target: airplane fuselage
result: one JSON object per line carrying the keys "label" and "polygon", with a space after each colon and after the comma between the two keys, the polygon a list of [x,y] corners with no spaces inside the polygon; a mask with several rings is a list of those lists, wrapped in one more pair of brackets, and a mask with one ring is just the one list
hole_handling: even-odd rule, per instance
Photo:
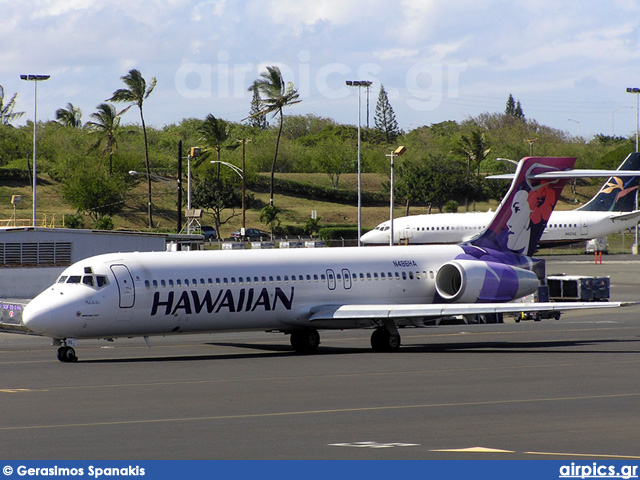
{"label": "airplane fuselage", "polygon": [[[394,219],[394,244],[455,244],[470,240],[481,233],[494,216],[494,212],[474,212],[411,216]],[[585,212],[575,210],[571,211],[553,211],[539,243],[543,247],[573,243],[607,235],[634,227],[640,217],[640,212],[634,216],[627,212],[603,212],[593,211]],[[380,245],[388,245],[390,232],[388,221],[381,224],[373,230],[362,236],[363,244]]]}
{"label": "airplane fuselage", "polygon": [[[64,270],[58,281],[27,306],[24,317],[31,327],[52,338],[102,338],[232,330],[289,330],[305,325],[317,305],[396,303],[432,303],[436,294],[434,278],[437,270],[444,262],[463,253],[459,246],[440,246],[426,249],[422,247],[410,248],[356,249],[348,248],[253,251],[164,252],[109,254],[92,257]],[[39,328],[34,317],[59,319],[56,323],[48,322],[46,328]],[[340,322],[340,328],[364,326],[360,320],[351,323]],[[331,327],[330,321],[315,327]]]}

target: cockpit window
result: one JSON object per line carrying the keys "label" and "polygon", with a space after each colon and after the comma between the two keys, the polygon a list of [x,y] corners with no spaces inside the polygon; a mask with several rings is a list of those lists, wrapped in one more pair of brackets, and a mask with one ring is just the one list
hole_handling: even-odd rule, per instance
{"label": "cockpit window", "polygon": [[93,287],[101,288],[109,284],[108,277],[105,275],[72,275],[70,276],[62,276],[58,279],[58,283],[77,284],[81,284]]}

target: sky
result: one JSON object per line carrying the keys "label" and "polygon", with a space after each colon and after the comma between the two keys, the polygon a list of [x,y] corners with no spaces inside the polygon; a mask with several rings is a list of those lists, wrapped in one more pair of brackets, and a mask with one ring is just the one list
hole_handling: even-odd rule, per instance
{"label": "sky", "polygon": [[[16,110],[26,112],[16,126],[34,118],[34,82],[20,80],[20,74],[51,74],[51,79],[37,84],[37,120],[55,120],[55,111],[70,103],[82,109],[84,121],[123,84],[120,77],[137,68],[148,82],[156,76],[158,85],[143,105],[146,124],[158,127],[208,115],[239,123],[248,115],[251,99],[250,86],[269,65],[279,65],[285,79],[298,89],[302,102],[286,109],[285,114],[317,115],[355,126],[358,122],[358,89],[362,126],[367,124],[367,89],[347,87],[346,80],[369,80],[369,123],[373,127],[375,107],[381,84],[385,88],[400,127],[405,131],[448,120],[461,121],[485,113],[503,112],[510,93],[519,101],[527,118],[587,139],[596,134],[629,136],[635,134],[638,95],[626,93],[626,87],[640,87],[640,2],[636,0],[585,1],[529,0],[395,0],[234,0],[141,0],[0,0],[0,85],[4,86],[6,100],[17,92]],[[140,123],[139,111],[131,108],[124,116],[124,123]]]}

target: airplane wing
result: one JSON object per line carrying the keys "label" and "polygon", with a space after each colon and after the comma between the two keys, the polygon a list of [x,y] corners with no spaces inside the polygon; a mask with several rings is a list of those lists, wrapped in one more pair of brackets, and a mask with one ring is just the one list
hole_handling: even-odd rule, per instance
{"label": "airplane wing", "polygon": [[309,318],[310,322],[325,320],[392,319],[419,317],[439,317],[461,315],[469,315],[493,313],[509,313],[551,311],[563,311],[602,308],[616,308],[638,304],[636,302],[509,302],[507,303],[487,303],[483,304],[473,303],[445,304],[383,304],[319,306],[313,309]]}

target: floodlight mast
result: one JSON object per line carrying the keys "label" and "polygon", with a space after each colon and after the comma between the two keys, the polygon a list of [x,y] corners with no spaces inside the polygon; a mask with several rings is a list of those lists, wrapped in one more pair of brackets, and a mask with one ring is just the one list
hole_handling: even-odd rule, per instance
{"label": "floodlight mast", "polygon": [[32,219],[32,226],[36,228],[37,216],[37,195],[36,191],[37,183],[37,111],[37,85],[38,81],[44,81],[50,78],[50,75],[24,74],[19,76],[22,80],[34,82],[34,119],[33,148],[33,178],[32,180],[33,184],[32,188],[33,192]]}
{"label": "floodlight mast", "polygon": [[358,104],[357,143],[357,207],[358,211],[357,215],[358,219],[357,236],[358,236],[357,245],[361,247],[362,225],[362,217],[361,210],[362,212],[361,199],[361,136],[360,132],[361,128],[361,102],[360,87],[369,87],[373,82],[366,80],[354,80],[356,81],[346,80],[346,86],[358,87]]}

